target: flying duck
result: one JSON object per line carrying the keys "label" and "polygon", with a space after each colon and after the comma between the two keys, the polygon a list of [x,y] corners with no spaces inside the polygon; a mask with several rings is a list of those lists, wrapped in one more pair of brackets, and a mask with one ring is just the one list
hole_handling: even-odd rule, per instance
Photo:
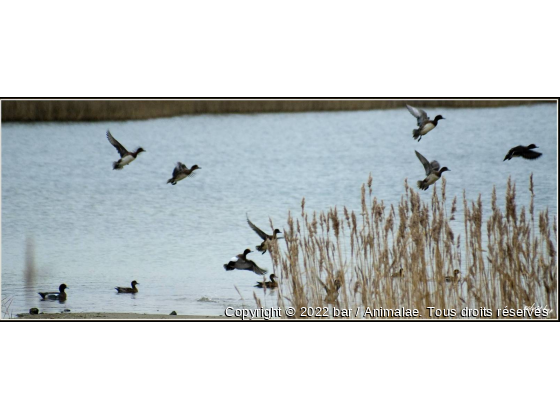
{"label": "flying duck", "polygon": [[426,134],[435,128],[437,124],[440,119],[445,119],[441,115],[437,115],[434,120],[430,120],[426,112],[423,110],[415,108],[407,104],[406,106],[409,111],[413,116],[417,118],[417,124],[419,128],[413,130],[413,138],[419,141],[421,140],[422,136]]}
{"label": "flying duck", "polygon": [[195,175],[194,170],[201,169],[198,165],[194,165],[188,170],[187,166],[180,162],[178,162],[172,173],[172,177],[166,182],[174,185],[181,180]]}
{"label": "flying duck", "polygon": [[138,293],[138,289],[136,287],[137,284],[140,284],[135,280],[131,282],[131,288],[123,287],[115,287],[115,291],[116,289],[118,293]]}
{"label": "flying duck", "polygon": [[247,254],[253,251],[246,249],[243,254],[240,254],[233,258],[226,264],[224,264],[225,271],[231,271],[236,269],[241,270],[245,270],[252,271],[258,275],[265,275],[268,271],[259,267],[251,260],[247,259]]}
{"label": "flying duck", "polygon": [[539,158],[543,154],[532,150],[531,149],[539,148],[535,144],[531,144],[528,146],[522,146],[520,145],[509,150],[503,161],[510,160],[514,157],[522,157],[525,159],[531,159],[531,160]]}
{"label": "flying duck", "polygon": [[272,274],[269,276],[270,280],[271,281],[256,282],[258,283],[254,286],[256,287],[261,288],[271,288],[269,289],[277,288],[278,286],[278,284],[275,279],[275,274]]}
{"label": "flying duck", "polygon": [[276,236],[282,232],[278,229],[274,229],[273,235],[269,235],[264,232],[252,223],[247,216],[247,221],[252,230],[260,236],[263,241],[261,244],[256,246],[257,251],[262,252],[264,255],[268,249],[268,241],[279,239],[280,238]]}
{"label": "flying duck", "polygon": [[142,147],[138,148],[135,152],[132,153],[127,151],[111,134],[109,130],[107,132],[107,137],[109,141],[117,150],[121,158],[117,161],[113,163],[113,169],[120,170],[125,166],[129,164],[136,159],[139,153],[146,151]]}
{"label": "flying duck", "polygon": [[428,190],[429,186],[433,184],[438,180],[439,180],[443,172],[450,171],[447,167],[440,168],[440,164],[435,160],[429,163],[427,159],[422,155],[419,152],[415,151],[416,155],[423,165],[426,173],[426,178],[422,181],[417,182],[418,187],[422,190]]}
{"label": "flying duck", "polygon": [[456,281],[459,280],[460,274],[460,270],[456,269],[453,271],[453,275],[449,275],[445,277],[445,281],[448,282]]}
{"label": "flying duck", "polygon": [[59,292],[40,292],[38,293],[41,297],[43,299],[58,300],[63,301],[67,299],[67,294],[66,296],[65,289],[69,288],[64,284],[59,285]]}

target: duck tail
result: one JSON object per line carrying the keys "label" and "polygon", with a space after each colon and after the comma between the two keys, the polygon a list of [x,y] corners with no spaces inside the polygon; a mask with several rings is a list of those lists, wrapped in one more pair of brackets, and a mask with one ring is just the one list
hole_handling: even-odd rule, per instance
{"label": "duck tail", "polygon": [[119,161],[115,161],[117,162],[113,162],[113,170],[119,170],[123,168],[119,167]]}
{"label": "duck tail", "polygon": [[224,264],[224,268],[226,271],[230,271],[234,270],[234,267],[229,264]]}
{"label": "duck tail", "polygon": [[419,141],[420,133],[420,128],[416,128],[418,129],[413,129],[412,134],[414,139]]}
{"label": "duck tail", "polygon": [[176,185],[176,183],[172,181],[174,181],[174,178],[172,178],[168,180],[167,183],[167,184],[171,183],[172,185]]}
{"label": "duck tail", "polygon": [[257,245],[256,247],[257,251],[265,253],[263,252],[266,252],[266,249],[263,249],[265,248],[261,245]]}
{"label": "duck tail", "polygon": [[417,183],[418,188],[422,190],[427,190],[428,188],[428,187],[425,183],[424,181],[420,181],[420,179]]}

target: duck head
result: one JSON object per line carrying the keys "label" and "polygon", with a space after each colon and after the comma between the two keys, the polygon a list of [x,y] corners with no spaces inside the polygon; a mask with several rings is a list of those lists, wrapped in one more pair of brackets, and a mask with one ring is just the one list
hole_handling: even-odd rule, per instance
{"label": "duck head", "polygon": [[139,147],[136,151],[135,153],[138,154],[146,151],[141,147]]}
{"label": "duck head", "polygon": [[442,173],[446,171],[450,171],[451,170],[446,167],[444,167],[440,169],[439,172],[440,177]]}
{"label": "duck head", "polygon": [[199,167],[199,166],[195,164],[195,165],[192,166],[191,170],[201,169],[201,167]]}
{"label": "duck head", "polygon": [[436,122],[442,119],[446,119],[440,115],[438,115],[434,118],[434,122]]}
{"label": "duck head", "polygon": [[59,287],[59,291],[62,293],[64,290],[68,288],[66,284],[61,284]]}
{"label": "duck head", "polygon": [[131,284],[133,288],[134,286],[135,288],[135,286],[140,284],[138,282],[134,280],[134,282],[133,280]]}
{"label": "duck head", "polygon": [[534,144],[529,144],[531,145],[527,146],[527,149],[532,149],[537,148],[539,147]]}
{"label": "duck head", "polygon": [[271,274],[269,277],[272,282],[274,282],[276,277],[275,274]]}
{"label": "duck head", "polygon": [[243,254],[245,255],[243,256],[246,256],[253,251],[249,250],[251,249],[246,249]]}

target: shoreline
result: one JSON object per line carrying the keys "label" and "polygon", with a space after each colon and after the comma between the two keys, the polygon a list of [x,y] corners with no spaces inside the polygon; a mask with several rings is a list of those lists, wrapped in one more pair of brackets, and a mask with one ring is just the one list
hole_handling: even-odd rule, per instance
{"label": "shoreline", "polygon": [[14,320],[86,320],[152,320],[163,319],[167,320],[171,319],[192,320],[235,320],[241,318],[210,315],[182,315],[148,314],[126,313],[92,312],[86,312],[84,313],[41,313],[36,315],[32,315],[28,313],[21,313],[16,315],[12,318],[4,318],[5,320],[9,319]]}

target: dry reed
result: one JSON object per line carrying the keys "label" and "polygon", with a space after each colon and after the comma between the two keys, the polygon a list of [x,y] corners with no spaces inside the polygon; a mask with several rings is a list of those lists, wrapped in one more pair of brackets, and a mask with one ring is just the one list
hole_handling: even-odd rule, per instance
{"label": "dry reed", "polygon": [[[557,266],[556,262],[557,232],[556,219],[551,225],[548,209],[535,214],[532,174],[529,183],[531,198],[528,212],[516,204],[516,185],[508,181],[505,199],[505,215],[498,205],[495,187],[492,195],[491,212],[485,221],[481,197],[469,203],[463,194],[464,220],[464,238],[454,232],[450,224],[457,216],[457,197],[453,199],[448,213],[445,179],[442,179],[440,194],[435,187],[430,200],[425,202],[405,181],[405,193],[397,207],[387,205],[372,195],[371,174],[367,184],[361,187],[361,212],[333,209],[326,212],[307,214],[302,200],[301,217],[289,216],[284,236],[287,250],[282,252],[276,243],[271,245],[271,256],[275,272],[280,279],[281,286],[278,291],[278,304],[284,310],[293,306],[296,318],[328,314],[332,318],[337,308],[339,316],[350,318],[491,318],[543,317],[545,307],[549,318],[557,318]],[[382,312],[379,308],[395,310],[401,308],[401,312]],[[526,312],[508,312],[525,308]],[[417,308],[418,314],[406,312]]]}
{"label": "dry reed", "polygon": [[404,107],[406,103],[420,107],[493,107],[525,105],[543,102],[556,103],[556,101],[529,100],[364,100],[2,100],[2,121],[92,121],[142,119],[167,117],[190,114],[258,113],[363,110],[399,108]]}

